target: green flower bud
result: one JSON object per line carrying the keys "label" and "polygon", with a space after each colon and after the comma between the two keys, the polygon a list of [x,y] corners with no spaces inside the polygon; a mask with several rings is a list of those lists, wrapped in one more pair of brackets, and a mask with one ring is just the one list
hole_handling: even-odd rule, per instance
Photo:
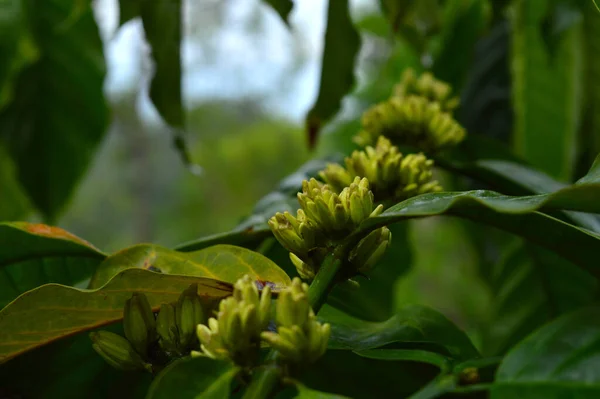
{"label": "green flower bud", "polygon": [[206,356],[216,359],[231,359],[238,364],[244,366],[251,365],[257,357],[260,344],[260,333],[267,328],[270,317],[270,308],[271,294],[270,287],[266,286],[260,294],[256,285],[248,275],[235,282],[233,296],[220,301],[217,317],[208,319],[208,326],[200,324],[197,328],[197,335],[201,344],[201,352],[194,352],[193,356]]}
{"label": "green flower bud", "polygon": [[106,331],[90,332],[90,338],[93,342],[92,346],[97,353],[109,364],[113,367],[122,370],[146,370],[151,371],[151,365],[145,362],[137,352],[129,341],[119,335]]}
{"label": "green flower bud", "polygon": [[280,352],[283,358],[289,362],[297,364],[309,364],[314,362],[325,352],[330,334],[330,325],[317,322],[313,311],[310,307],[307,296],[308,286],[296,277],[287,289],[280,293],[276,306],[276,315],[277,333],[267,331],[261,333],[261,339]]}
{"label": "green flower bud", "polygon": [[180,346],[179,332],[176,319],[176,310],[174,304],[162,304],[156,320],[157,326],[157,331],[159,338],[159,343],[162,349],[169,353],[180,354],[182,349]]}
{"label": "green flower bud", "polygon": [[201,301],[197,293],[198,288],[196,284],[192,284],[189,288],[182,292],[176,304],[175,313],[179,339],[180,348],[184,349],[191,344],[196,332],[196,326],[204,321],[204,314]]}
{"label": "green flower bud", "polygon": [[336,190],[343,189],[336,183],[341,180],[340,175],[345,174],[349,178],[364,177],[368,179],[371,190],[376,198],[380,201],[388,200],[401,201],[419,194],[441,191],[441,187],[437,181],[433,180],[433,161],[428,159],[422,154],[411,154],[404,156],[387,138],[379,136],[376,147],[367,146],[364,151],[354,151],[351,156],[345,159],[346,168],[331,164],[318,174],[324,181]]}
{"label": "green flower bud", "polygon": [[451,96],[452,89],[449,84],[436,79],[431,73],[426,72],[417,77],[413,69],[409,68],[404,71],[401,82],[395,86],[393,97],[403,98],[412,95],[422,96],[428,99],[428,101],[438,103],[443,111],[450,112],[454,110],[459,104],[459,98]]}
{"label": "green flower bud", "polygon": [[148,345],[156,340],[156,326],[155,317],[146,296],[142,293],[134,293],[131,298],[126,301],[124,308],[124,316],[123,323],[125,336],[142,357],[146,357]]}
{"label": "green flower bud", "polygon": [[316,273],[316,268],[309,264],[305,262],[293,253],[290,252],[289,256],[292,263],[295,266],[298,273],[302,279],[307,280],[311,280],[315,277]]}
{"label": "green flower bud", "polygon": [[443,111],[438,103],[432,103],[427,98],[420,96],[407,96],[405,97],[395,97],[369,108],[362,116],[363,130],[353,139],[361,146],[371,145],[380,136],[385,136],[391,139],[394,143],[414,146],[428,152],[433,152],[456,145],[463,140],[466,134],[465,129],[448,113]]}
{"label": "green flower bud", "polygon": [[[341,191],[339,195],[331,189],[329,185],[320,183],[313,178],[303,182],[303,191],[297,195],[300,205],[306,214],[306,218],[314,223],[318,229],[323,231],[325,235],[332,239],[343,238],[353,231],[360,223],[370,216],[381,213],[382,209],[374,209],[373,194],[369,189],[369,183],[367,179],[355,178],[352,183]],[[303,254],[296,253],[301,259]]]}
{"label": "green flower bud", "polygon": [[391,242],[391,233],[387,227],[383,227],[373,231],[361,240],[358,244],[350,253],[348,259],[350,263],[354,266],[359,273],[365,274],[373,268],[385,253]]}

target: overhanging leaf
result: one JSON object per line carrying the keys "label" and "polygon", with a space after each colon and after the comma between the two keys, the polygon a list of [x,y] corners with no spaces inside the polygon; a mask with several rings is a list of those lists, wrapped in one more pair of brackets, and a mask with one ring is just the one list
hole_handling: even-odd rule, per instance
{"label": "overhanging leaf", "polygon": [[184,128],[184,116],[181,91],[181,56],[180,52],[182,28],[181,21],[182,10],[181,5],[181,0],[141,0],[141,6],[140,10],[146,38],[152,49],[152,57],[154,61],[155,70],[150,87],[150,97],[157,110],[167,123],[173,127],[178,128]]}
{"label": "overhanging leaf", "polygon": [[169,274],[175,274],[198,277],[206,277],[230,283],[234,283],[240,278],[247,274],[255,280],[272,283],[274,288],[288,286],[291,282],[289,276],[273,262],[259,253],[240,247],[229,245],[217,245],[194,252],[184,253],[171,250],[156,245],[146,244],[140,244],[118,252],[107,258],[98,268],[90,284],[90,288],[97,288],[105,284],[114,276],[125,269],[138,268]]}
{"label": "overhanging leaf", "polygon": [[340,395],[329,393],[324,392],[311,389],[304,385],[298,382],[294,382],[298,392],[294,399],[349,399],[348,397]]}
{"label": "overhanging leaf", "polygon": [[538,209],[569,209],[583,211],[598,211],[599,202],[591,203],[588,196],[598,198],[598,185],[575,185],[553,194],[527,197],[510,197],[483,190],[454,193],[444,193],[426,194],[412,198],[391,207],[380,215],[366,220],[361,226],[361,230],[370,230],[374,228],[412,218],[439,215],[447,215],[463,217],[479,223],[488,224],[520,236],[552,251],[589,271],[596,276],[600,276],[600,269],[595,259],[600,246],[600,236],[541,213],[534,211]]}
{"label": "overhanging leaf", "polygon": [[271,8],[273,8],[281,18],[284,23],[289,26],[289,22],[288,17],[293,8],[294,4],[292,0],[264,0],[264,2],[268,4]]}
{"label": "overhanging leaf", "polygon": [[551,55],[543,41],[541,29],[545,11],[548,6],[548,0],[519,0],[514,8],[512,57],[513,97],[515,116],[515,131],[513,139],[517,153],[533,164],[553,176],[566,180],[571,179],[574,168],[577,136],[580,120],[580,110],[582,89],[583,61],[581,34],[581,22],[575,23],[563,32],[555,50],[556,54]]}
{"label": "overhanging leaf", "polygon": [[117,275],[101,288],[94,290],[86,290],[55,284],[48,284],[24,293],[0,311],[0,364],[20,354],[63,338],[122,320],[124,303],[135,292],[145,293],[152,307],[157,309],[161,304],[175,301],[182,292],[192,284],[198,284],[198,294],[206,300],[219,299],[231,294],[233,288],[230,284],[206,278],[161,274],[139,269],[130,269]]}
{"label": "overhanging leaf", "polygon": [[173,363],[163,370],[154,380],[147,394],[146,399],[152,399],[171,398],[175,397],[183,399],[213,399],[228,398],[230,395],[232,380],[240,370],[228,361],[218,361],[204,357],[198,358],[184,358]]}
{"label": "overhanging leaf", "polygon": [[8,222],[0,224],[0,307],[4,306],[22,293],[44,284],[53,283],[85,286],[96,268],[106,256],[97,249],[87,242],[58,227],[22,222]]}
{"label": "overhanging leaf", "polygon": [[408,346],[413,345],[430,344],[455,359],[464,360],[478,357],[478,353],[467,336],[445,317],[432,309],[423,306],[409,305],[401,309],[398,313],[388,320],[383,322],[368,322],[355,318],[326,306],[319,314],[319,318],[332,324],[332,332],[329,344],[330,349],[347,349],[355,351],[361,351],[395,344]]}
{"label": "overhanging leaf", "polygon": [[41,2],[25,2],[25,9],[40,58],[20,72],[14,88],[14,98],[0,113],[0,132],[8,145],[8,149],[15,163],[19,180],[35,206],[50,220],[56,217],[67,201],[76,184],[82,176],[104,134],[108,115],[103,93],[105,70],[102,44],[94,18],[91,2],[79,2],[75,4],[70,0],[49,0]]}
{"label": "overhanging leaf", "polygon": [[314,147],[318,135],[323,123],[333,116],[340,109],[342,98],[352,89],[355,80],[354,73],[355,60],[360,47],[360,37],[353,24],[350,16],[348,0],[328,0],[327,25],[325,35],[319,92],[316,102],[308,113],[306,122],[309,146]]}
{"label": "overhanging leaf", "polygon": [[594,307],[580,310],[564,316],[547,325],[523,341],[507,354],[497,372],[496,381],[492,388],[492,398],[497,399],[535,396],[541,398],[549,399],[570,397],[575,398],[586,398],[599,397],[600,391],[600,308]]}

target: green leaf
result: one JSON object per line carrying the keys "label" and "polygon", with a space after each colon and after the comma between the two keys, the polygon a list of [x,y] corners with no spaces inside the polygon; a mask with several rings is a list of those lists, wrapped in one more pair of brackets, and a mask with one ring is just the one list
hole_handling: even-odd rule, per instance
{"label": "green leaf", "polygon": [[163,370],[154,380],[145,398],[150,399],[171,398],[175,397],[183,399],[215,399],[228,398],[231,391],[231,385],[234,377],[239,372],[239,368],[235,367],[231,362],[225,361],[218,361],[203,357],[198,358],[184,358],[173,363]]}
{"label": "green leaf", "polygon": [[491,324],[483,336],[483,352],[487,354],[502,354],[538,327],[560,315],[591,303],[598,290],[598,281],[590,277],[588,273],[574,267],[570,263],[559,258],[550,252],[533,246],[527,246],[520,243],[507,250],[503,257],[492,269],[490,283],[494,300],[490,313]]}
{"label": "green leaf", "polygon": [[600,275],[600,270],[595,259],[600,245],[600,236],[535,211],[539,209],[569,209],[583,211],[598,211],[598,200],[594,205],[590,199],[599,198],[597,192],[598,184],[585,185],[581,184],[572,186],[552,194],[526,197],[511,197],[488,191],[482,190],[454,193],[449,192],[421,195],[392,206],[380,215],[366,220],[361,226],[361,231],[371,230],[378,227],[413,218],[440,215],[459,216],[479,223],[488,224],[517,235],[552,251],[589,271],[596,276]]}
{"label": "green leaf", "polygon": [[533,397],[546,399],[561,398],[592,398],[600,396],[600,308],[594,307],[579,310],[564,316],[545,326],[520,343],[506,355],[497,372],[496,381],[492,388],[492,399]]}
{"label": "green leaf", "polygon": [[[145,371],[125,373],[110,366],[92,347],[88,334],[81,334],[76,336],[67,338],[39,348],[19,356],[4,364],[0,365],[0,384],[3,396],[10,397],[55,399],[80,399],[83,391],[88,399],[120,398],[143,399],[150,385],[152,376]],[[121,325],[108,326],[108,330],[123,335]],[[32,377],[36,379],[32,385]]]}
{"label": "green leaf", "polygon": [[293,8],[294,4],[292,0],[264,0],[264,2],[268,4],[271,8],[273,8],[281,18],[284,23],[289,26],[289,15]]}
{"label": "green leaf", "polygon": [[184,128],[184,113],[182,104],[181,83],[181,60],[180,47],[182,31],[181,15],[182,13],[181,0],[141,0],[141,6],[140,10],[146,38],[152,49],[152,56],[155,66],[154,75],[150,87],[150,97],[158,112],[169,125],[176,128]]}
{"label": "green leaf", "polygon": [[230,283],[234,283],[240,278],[247,274],[255,280],[273,283],[275,289],[289,285],[291,281],[288,275],[273,262],[259,253],[240,247],[229,245],[217,245],[196,252],[184,253],[171,250],[156,245],[146,244],[140,244],[118,252],[107,258],[98,268],[91,282],[90,287],[95,288],[102,286],[118,273],[126,269],[139,268],[169,274],[174,274],[198,277],[206,277]]}
{"label": "green leaf", "polygon": [[327,26],[325,34],[319,93],[316,102],[308,113],[306,121],[309,145],[313,147],[316,142],[317,137],[322,125],[340,109],[343,97],[352,89],[355,80],[354,73],[354,66],[356,57],[360,48],[360,37],[353,24],[350,16],[348,0],[328,0]]}
{"label": "green leaf", "polygon": [[340,395],[323,392],[311,389],[302,384],[298,382],[294,382],[298,392],[294,399],[349,399],[348,397]]}
{"label": "green leaf", "polygon": [[48,284],[27,292],[16,299],[0,311],[0,363],[33,349],[50,343],[56,340],[122,320],[124,303],[135,292],[140,292],[145,294],[153,308],[158,308],[161,304],[175,301],[182,292],[192,284],[198,283],[198,294],[206,300],[223,298],[231,294],[233,288],[230,284],[206,278],[161,274],[139,269],[130,269],[118,274],[103,287],[95,290],[86,290],[55,284]]}
{"label": "green leaf", "polygon": [[389,226],[392,233],[392,242],[385,255],[379,262],[376,268],[369,273],[368,278],[355,278],[360,285],[360,289],[349,285],[337,285],[328,297],[327,303],[353,316],[370,321],[385,321],[394,314],[394,302],[396,281],[410,268],[412,260],[412,253],[410,244],[408,240],[408,227],[405,223]]}
{"label": "green leaf", "polygon": [[583,22],[584,29],[584,33],[583,37],[585,45],[585,86],[584,119],[582,128],[580,132],[580,143],[585,143],[585,146],[580,146],[581,159],[580,163],[583,168],[600,153],[600,134],[598,134],[600,127],[600,15],[591,0],[586,5]]}
{"label": "green leaf", "polygon": [[16,179],[13,163],[0,142],[0,186],[2,189],[2,207],[0,207],[0,221],[23,220],[29,211],[29,202],[27,198],[23,193]]}
{"label": "green leaf", "polygon": [[185,252],[197,251],[214,245],[225,244],[244,246],[251,246],[256,245],[273,234],[267,225],[263,224],[258,226],[245,229],[236,229],[230,232],[220,233],[212,235],[184,243],[174,248],[178,251]]}
{"label": "green leaf", "polygon": [[49,0],[41,2],[25,2],[25,10],[39,56],[38,60],[22,69],[15,84],[13,101],[0,111],[0,133],[7,142],[9,151],[15,163],[20,183],[31,199],[32,203],[50,220],[54,219],[67,202],[75,186],[83,174],[104,134],[108,115],[103,93],[105,70],[103,47],[94,18],[91,1]]}
{"label": "green leaf", "polygon": [[[334,350],[330,349],[315,363],[302,374],[302,382],[313,389],[324,392],[333,392],[356,399],[370,399],[374,397],[391,398],[406,398],[435,377],[439,372],[438,368],[429,364],[411,361],[392,361],[373,359],[359,356],[354,352],[346,350]],[[334,372],[345,378],[332,378]]]}
{"label": "green leaf", "polygon": [[549,0],[519,0],[514,9],[512,45],[512,69],[513,83],[512,87],[515,119],[514,147],[517,153],[536,166],[553,176],[565,180],[570,180],[573,174],[576,149],[577,134],[580,122],[581,96],[582,92],[583,62],[581,33],[582,23],[577,23],[563,32],[555,50],[556,54],[551,55],[543,41],[541,26]]}
{"label": "green leaf", "polygon": [[106,256],[89,243],[60,228],[45,225],[22,222],[0,223],[0,307],[4,306],[21,294],[43,284],[54,283],[85,287],[94,271]]}
{"label": "green leaf", "polygon": [[329,347],[333,349],[347,349],[358,351],[377,348],[394,344],[409,346],[427,344],[455,359],[462,360],[478,357],[478,353],[467,336],[451,322],[441,314],[432,309],[423,306],[409,305],[401,309],[398,313],[388,320],[383,322],[369,322],[355,318],[327,306],[319,313],[319,318],[326,322],[331,323],[332,330]]}

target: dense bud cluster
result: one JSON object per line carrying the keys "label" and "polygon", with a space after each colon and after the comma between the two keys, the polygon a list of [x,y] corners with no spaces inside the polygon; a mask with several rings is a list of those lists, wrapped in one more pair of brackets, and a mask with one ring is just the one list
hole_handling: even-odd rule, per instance
{"label": "dense bud cluster", "polygon": [[197,326],[197,334],[201,344],[201,352],[192,352],[192,356],[205,356],[216,359],[230,359],[241,366],[250,366],[256,361],[260,345],[261,332],[267,328],[270,316],[271,291],[269,286],[265,287],[260,294],[256,285],[248,275],[235,282],[233,296],[220,301],[217,317],[208,319],[208,326],[201,324]]}
{"label": "dense bud cluster", "polygon": [[335,191],[328,185],[313,179],[303,182],[302,192],[298,193],[298,198],[301,208],[295,217],[287,212],[283,213],[278,213],[269,220],[269,225],[275,236],[282,245],[290,251],[290,257],[301,277],[308,280],[313,279],[324,258],[331,246],[347,237],[367,218],[379,215],[384,210],[381,205],[375,207],[373,194],[370,189],[368,179],[356,176],[341,192]]}
{"label": "dense bud cluster", "polygon": [[434,152],[457,144],[463,140],[466,134],[465,129],[453,118],[451,114],[443,111],[439,103],[429,101],[426,97],[409,95],[405,97],[393,97],[386,101],[372,107],[365,112],[362,117],[362,124],[363,128],[354,139],[360,145],[371,145],[381,136],[387,136],[393,143],[413,146],[428,152]]}
{"label": "dense bud cluster", "polygon": [[261,334],[261,338],[271,346],[280,352],[284,360],[297,364],[309,364],[314,362],[326,351],[331,329],[329,324],[322,324],[317,321],[315,315],[308,302],[308,285],[295,278],[290,287],[280,293],[276,307],[276,316],[277,332],[266,331]]}
{"label": "dense bud cluster", "polygon": [[358,176],[367,178],[371,186],[371,190],[378,201],[389,200],[400,201],[424,193],[441,191],[441,187],[437,181],[433,179],[433,161],[426,158],[422,153],[416,154],[403,155],[387,138],[380,136],[375,147],[368,146],[362,151],[354,151],[351,156],[345,159],[345,168],[337,164],[329,164],[326,169],[319,174],[320,178],[336,190],[340,190]]}
{"label": "dense bud cluster", "polygon": [[408,68],[404,71],[401,82],[394,87],[393,97],[403,98],[413,95],[425,97],[428,101],[438,103],[443,111],[450,112],[454,110],[459,104],[459,98],[452,96],[452,90],[450,85],[435,78],[431,73],[427,72],[423,73],[418,77],[413,69]]}

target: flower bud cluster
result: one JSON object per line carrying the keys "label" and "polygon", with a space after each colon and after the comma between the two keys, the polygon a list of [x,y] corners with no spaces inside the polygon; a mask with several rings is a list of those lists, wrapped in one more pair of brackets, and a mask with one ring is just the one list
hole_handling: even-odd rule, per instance
{"label": "flower bud cluster", "polygon": [[301,208],[295,217],[288,212],[278,213],[269,220],[269,225],[278,241],[290,252],[290,257],[301,277],[308,280],[313,279],[325,256],[332,246],[346,238],[367,218],[379,215],[384,210],[381,205],[375,207],[373,193],[371,192],[368,179],[356,176],[352,181],[339,192],[328,185],[313,179],[303,182],[302,192],[298,193],[298,198]]}
{"label": "flower bud cluster", "polygon": [[260,346],[261,332],[267,328],[270,318],[271,291],[268,285],[259,293],[257,286],[251,278],[246,275],[235,283],[233,296],[223,299],[220,303],[216,318],[210,318],[207,325],[197,325],[197,335],[201,343],[199,352],[192,352],[192,356],[205,356],[215,359],[230,359],[240,366],[250,366],[254,364],[258,357]]}
{"label": "flower bud cluster", "polygon": [[448,84],[437,79],[429,72],[424,72],[418,77],[412,68],[408,68],[404,72],[400,83],[394,87],[393,97],[403,98],[411,95],[420,96],[427,98],[429,102],[433,102],[438,103],[444,112],[451,112],[459,105],[459,101],[458,97],[452,96],[452,89]]}
{"label": "flower bud cluster", "polygon": [[330,324],[322,324],[318,322],[309,304],[307,294],[309,286],[298,278],[294,278],[290,287],[280,293],[276,306],[276,316],[277,332],[266,331],[261,333],[261,338],[272,347],[279,351],[285,361],[294,364],[305,365],[313,363],[325,353],[331,330]]}
{"label": "flower bud cluster", "polygon": [[456,145],[464,139],[466,134],[465,129],[454,119],[450,113],[444,112],[439,103],[429,101],[426,97],[410,95],[405,97],[393,97],[368,109],[362,116],[362,129],[354,139],[356,143],[363,146],[373,144],[379,136],[385,136],[395,143],[413,146],[428,152],[435,152]]}
{"label": "flower bud cluster", "polygon": [[373,194],[380,201],[391,200],[397,202],[424,193],[441,191],[441,187],[437,181],[433,179],[433,161],[426,158],[422,153],[416,154],[403,155],[387,138],[379,136],[376,147],[367,146],[363,151],[354,151],[351,156],[345,159],[345,168],[338,164],[328,164],[325,170],[319,173],[320,178],[330,186],[337,190],[345,186],[357,176],[365,177],[369,180]]}

